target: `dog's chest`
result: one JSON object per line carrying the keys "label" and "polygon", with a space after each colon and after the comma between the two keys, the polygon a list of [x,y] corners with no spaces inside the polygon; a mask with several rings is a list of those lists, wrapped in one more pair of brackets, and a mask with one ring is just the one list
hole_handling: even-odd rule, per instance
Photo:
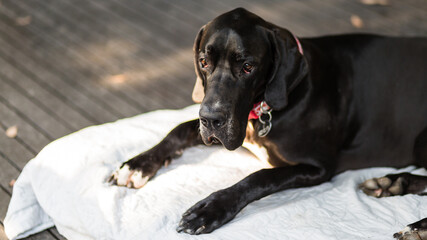
{"label": "dog's chest", "polygon": [[269,155],[267,149],[263,146],[259,144],[255,141],[254,134],[256,134],[253,126],[251,122],[248,122],[248,124],[246,132],[246,137],[242,145],[243,147],[247,149],[251,152],[260,160],[264,162],[269,163]]}
{"label": "dog's chest", "polygon": [[268,164],[273,167],[279,167],[296,165],[298,163],[293,161],[289,161],[281,152],[279,147],[277,144],[267,137],[263,138],[258,137],[254,127],[251,121],[249,121],[247,127],[246,132],[246,136],[242,146],[247,149],[251,152],[260,160]]}
{"label": "dog's chest", "polygon": [[267,151],[266,148],[255,143],[245,141],[242,146],[247,149],[251,152],[260,160],[264,162],[269,162],[269,156]]}

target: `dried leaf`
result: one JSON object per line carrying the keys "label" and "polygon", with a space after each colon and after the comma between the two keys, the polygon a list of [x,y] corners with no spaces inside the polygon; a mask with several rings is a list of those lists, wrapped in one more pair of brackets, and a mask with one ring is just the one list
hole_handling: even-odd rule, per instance
{"label": "dried leaf", "polygon": [[363,21],[360,17],[356,15],[352,15],[350,19],[352,25],[357,28],[362,28],[364,25]]}
{"label": "dried leaf", "polygon": [[15,138],[17,135],[18,131],[18,127],[16,125],[9,127],[6,131],[6,136],[10,138]]}
{"label": "dried leaf", "polygon": [[26,16],[24,17],[20,17],[16,18],[16,20],[15,21],[18,26],[25,26],[31,23],[32,19],[32,17],[30,16]]}
{"label": "dried leaf", "polygon": [[362,4],[369,5],[378,5],[385,6],[389,5],[389,0],[360,0]]}
{"label": "dried leaf", "polygon": [[17,180],[13,179],[9,182],[9,186],[12,187],[13,187],[16,181]]}

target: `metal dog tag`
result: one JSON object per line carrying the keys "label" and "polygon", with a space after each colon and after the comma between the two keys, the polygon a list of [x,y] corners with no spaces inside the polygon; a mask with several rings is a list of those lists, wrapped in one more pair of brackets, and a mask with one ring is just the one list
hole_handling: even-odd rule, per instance
{"label": "metal dog tag", "polygon": [[[272,118],[272,113],[271,115],[272,110],[271,108],[265,109],[263,107],[263,103],[265,102],[262,102],[261,105],[261,114],[258,119],[261,124],[258,125],[258,136],[261,137],[265,137],[270,131],[272,127],[272,122],[271,124]],[[263,120],[262,116],[267,116],[267,120]]]}
{"label": "metal dog tag", "polygon": [[263,137],[267,136],[267,135],[270,131],[272,126],[271,122],[266,123],[268,124],[262,124],[262,125],[258,131],[258,135],[259,137]]}

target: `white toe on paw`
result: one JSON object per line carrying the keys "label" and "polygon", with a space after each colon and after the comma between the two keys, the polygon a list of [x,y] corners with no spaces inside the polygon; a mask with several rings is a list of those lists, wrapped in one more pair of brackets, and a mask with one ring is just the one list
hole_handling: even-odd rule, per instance
{"label": "white toe on paw", "polygon": [[134,171],[132,171],[130,170],[128,165],[124,165],[123,167],[118,170],[114,174],[117,181],[117,185],[121,186],[125,186],[128,184],[129,180],[129,179],[131,175]]}
{"label": "white toe on paw", "polygon": [[144,186],[147,182],[149,178],[148,176],[143,177],[143,175],[142,171],[135,171],[132,175],[130,180],[133,184],[133,187],[136,188],[140,188]]}
{"label": "white toe on paw", "polygon": [[403,230],[399,232],[394,234],[393,237],[399,240],[422,240],[426,238],[420,238],[420,236],[417,232],[417,229],[412,229],[412,228],[408,226],[403,229]]}
{"label": "white toe on paw", "polygon": [[409,226],[407,226],[403,229],[401,229],[403,230],[398,233],[401,233],[403,235],[409,234],[413,231],[412,230]]}
{"label": "white toe on paw", "polygon": [[144,186],[148,181],[149,180],[149,176],[143,176],[143,174],[142,170],[132,170],[128,167],[130,166],[126,164],[124,166],[114,172],[109,181],[110,182],[119,186],[125,186],[129,188],[140,188]]}

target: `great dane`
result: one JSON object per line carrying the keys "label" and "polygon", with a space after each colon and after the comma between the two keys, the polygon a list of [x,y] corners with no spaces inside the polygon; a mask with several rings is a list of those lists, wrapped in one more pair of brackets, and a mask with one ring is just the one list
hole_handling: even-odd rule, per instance
{"label": "great dane", "polygon": [[[287,189],[317,185],[329,180],[335,175],[346,170],[383,166],[398,168],[411,165],[427,168],[427,38],[388,37],[368,34],[351,34],[299,39],[288,30],[275,25],[242,8],[237,8],[216,18],[201,28],[194,42],[194,63],[197,76],[192,99],[200,105],[199,119],[183,123],[171,131],[159,144],[124,163],[110,178],[110,182],[122,186],[137,188],[144,186],[164,164],[168,163],[186,148],[200,144],[221,144],[230,151],[244,145],[256,147],[259,154],[267,158],[273,168],[259,170],[230,187],[213,193],[196,204],[184,213],[177,230],[191,234],[209,233],[231,220],[243,208],[250,203],[273,193]],[[381,197],[410,194],[420,194],[427,188],[427,177],[401,173],[367,180],[359,186],[368,195]],[[427,218],[406,227],[394,236],[402,240],[412,236],[427,240]]]}

